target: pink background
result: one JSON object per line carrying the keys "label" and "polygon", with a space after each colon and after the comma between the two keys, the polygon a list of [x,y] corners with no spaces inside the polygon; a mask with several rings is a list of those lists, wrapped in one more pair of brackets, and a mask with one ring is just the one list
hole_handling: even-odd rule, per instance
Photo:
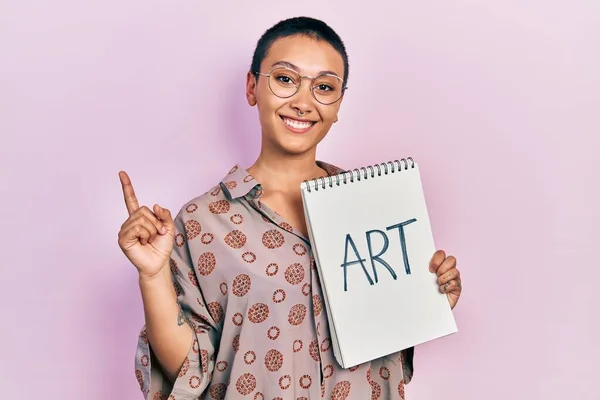
{"label": "pink background", "polygon": [[337,124],[320,148],[319,158],[350,168],[411,155],[421,163],[437,244],[458,258],[466,290],[455,312],[460,333],[417,348],[415,380],[407,387],[408,399],[502,400],[507,399],[598,399],[597,368],[600,356],[598,315],[600,192],[596,170],[600,161],[600,3],[596,1],[371,1],[368,8],[347,2],[201,1],[14,1],[0,5],[0,168],[3,229],[0,238],[2,249],[0,371],[2,399],[141,399],[133,369],[134,349],[143,318],[136,274],[117,247],[117,232],[126,215],[117,174],[120,168],[129,171],[142,203],[159,203],[175,212],[188,199],[205,191],[237,162],[248,166],[257,154],[260,134],[255,110],[245,105],[244,80],[256,40],[268,26],[285,17],[306,14],[326,19],[347,43],[351,66],[349,89]]}

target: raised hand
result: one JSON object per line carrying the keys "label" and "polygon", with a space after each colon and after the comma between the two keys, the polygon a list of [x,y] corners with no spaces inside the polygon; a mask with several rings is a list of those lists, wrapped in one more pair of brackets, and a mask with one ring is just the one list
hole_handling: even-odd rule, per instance
{"label": "raised hand", "polygon": [[175,226],[170,211],[155,204],[152,210],[145,206],[140,207],[129,177],[126,172],[122,171],[119,174],[125,202],[129,216],[121,227],[118,237],[118,244],[126,256],[138,270],[140,277],[151,277],[161,272],[164,267],[168,266],[169,260],[174,244]]}

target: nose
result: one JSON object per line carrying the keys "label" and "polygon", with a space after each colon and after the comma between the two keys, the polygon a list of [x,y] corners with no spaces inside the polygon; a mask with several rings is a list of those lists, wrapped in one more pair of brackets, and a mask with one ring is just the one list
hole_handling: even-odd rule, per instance
{"label": "nose", "polygon": [[313,99],[310,86],[311,84],[311,80],[307,78],[303,78],[300,83],[300,87],[296,93],[291,99],[290,106],[296,111],[301,114],[305,114],[311,111],[313,106]]}

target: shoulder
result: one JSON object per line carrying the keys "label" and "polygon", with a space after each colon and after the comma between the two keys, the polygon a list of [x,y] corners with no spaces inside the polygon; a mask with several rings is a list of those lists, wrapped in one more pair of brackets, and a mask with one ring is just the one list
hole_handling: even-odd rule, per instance
{"label": "shoulder", "polygon": [[221,183],[217,183],[205,192],[188,200],[182,205],[174,218],[176,246],[181,248],[186,242],[189,247],[189,251],[194,251],[199,244],[198,240],[205,244],[212,242],[214,236],[220,234],[227,226],[228,216],[231,210],[240,206],[235,203],[240,201],[228,199],[223,190]]}
{"label": "shoulder", "polygon": [[206,212],[210,212],[211,210],[216,214],[218,214],[220,210],[229,207],[230,203],[224,194],[220,183],[212,186],[205,192],[188,200],[178,209],[177,218],[183,219],[187,219],[199,216]]}
{"label": "shoulder", "polygon": [[319,160],[317,160],[317,164],[326,171],[329,176],[336,175],[342,173],[347,171],[339,166],[338,166],[331,163]]}
{"label": "shoulder", "polygon": [[232,208],[240,206],[241,199],[258,191],[259,183],[244,169],[237,164],[227,171],[219,182],[215,183],[205,192],[186,201],[180,208],[177,214],[176,218],[180,220],[187,221],[193,219],[198,220],[202,219],[204,220],[208,219],[229,213]]}

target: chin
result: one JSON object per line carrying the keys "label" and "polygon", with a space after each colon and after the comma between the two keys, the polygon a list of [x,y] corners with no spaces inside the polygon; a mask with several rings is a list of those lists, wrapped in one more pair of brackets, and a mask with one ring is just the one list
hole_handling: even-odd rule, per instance
{"label": "chin", "polygon": [[284,141],[280,141],[275,145],[281,152],[288,155],[299,156],[314,151],[318,143],[311,142],[309,143],[291,143]]}
{"label": "chin", "polygon": [[307,134],[298,135],[287,132],[282,132],[277,135],[276,140],[278,146],[287,153],[296,155],[300,155],[314,150],[321,141],[323,140],[327,133],[320,129],[316,129],[316,130]]}

